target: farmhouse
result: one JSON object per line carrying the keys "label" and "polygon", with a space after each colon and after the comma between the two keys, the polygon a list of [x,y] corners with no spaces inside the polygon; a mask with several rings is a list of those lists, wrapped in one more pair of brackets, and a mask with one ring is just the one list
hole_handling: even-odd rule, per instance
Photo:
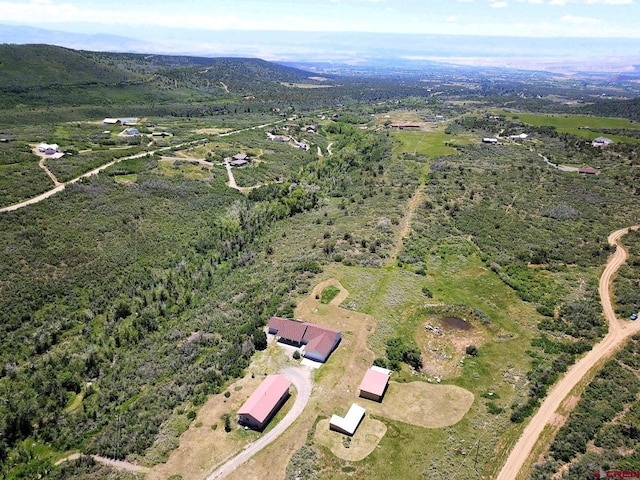
{"label": "farmhouse", "polygon": [[291,383],[287,378],[282,375],[268,375],[265,379],[238,411],[239,419],[239,423],[248,427],[258,430],[263,430],[269,422],[290,396],[289,388]]}
{"label": "farmhouse", "polygon": [[597,174],[597,170],[595,168],[591,167],[582,167],[584,168],[579,168],[578,171],[579,174],[589,175],[593,175]]}
{"label": "farmhouse", "polygon": [[138,123],[138,118],[134,117],[124,117],[122,118],[106,118],[103,120],[103,124],[112,125],[133,125]]}
{"label": "farmhouse", "polygon": [[330,430],[338,431],[344,434],[352,436],[357,429],[365,415],[365,409],[357,404],[353,403],[350,408],[345,417],[341,417],[335,414],[330,418]]}
{"label": "farmhouse", "polygon": [[511,135],[510,134],[509,139],[514,140],[527,140],[529,137],[529,135],[525,133],[520,133],[522,134],[515,135]]}
{"label": "farmhouse", "polygon": [[303,356],[311,360],[324,363],[337,346],[341,339],[341,332],[325,327],[292,319],[286,319],[278,317],[272,317],[268,324],[269,333],[277,336],[279,341],[283,343],[303,348]]}
{"label": "farmhouse", "polygon": [[291,137],[284,135],[274,135],[271,133],[267,133],[268,140],[275,141],[284,143],[288,143],[291,139]]}
{"label": "farmhouse", "polygon": [[482,143],[489,144],[496,144],[498,143],[498,139],[497,138],[489,137],[485,137],[483,138],[482,139]]}
{"label": "farmhouse", "polygon": [[45,155],[53,155],[59,151],[59,146],[56,144],[54,144],[40,143],[37,148],[39,152]]}
{"label": "farmhouse", "polygon": [[360,392],[359,397],[381,402],[388,385],[389,379],[391,372],[390,370],[380,367],[374,365],[374,366],[367,370],[359,387]]}
{"label": "farmhouse", "polygon": [[233,160],[229,162],[229,165],[232,167],[237,168],[241,168],[246,166],[250,163],[246,160],[243,159],[239,160]]}
{"label": "farmhouse", "polygon": [[592,145],[592,146],[600,148],[604,148],[608,146],[609,145],[615,143],[610,139],[606,137],[598,137],[593,140]]}

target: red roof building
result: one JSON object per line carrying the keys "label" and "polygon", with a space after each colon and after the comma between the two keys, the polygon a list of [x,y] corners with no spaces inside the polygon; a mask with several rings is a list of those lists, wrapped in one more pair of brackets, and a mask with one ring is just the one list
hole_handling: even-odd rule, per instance
{"label": "red roof building", "polygon": [[591,167],[582,167],[584,168],[579,168],[578,172],[581,174],[593,175],[597,174],[597,170],[595,168]]}
{"label": "red roof building", "polygon": [[257,430],[263,430],[277,412],[290,396],[289,389],[291,383],[287,378],[282,375],[268,375],[265,379],[238,411],[239,417],[239,423]]}
{"label": "red roof building", "polygon": [[373,366],[367,370],[359,387],[360,391],[360,397],[376,401],[381,402],[388,385],[390,374],[390,370],[375,366]]}
{"label": "red roof building", "polygon": [[406,128],[417,129],[421,128],[421,124],[419,123],[399,122],[395,122],[397,123],[392,123],[390,126],[394,128],[397,128],[401,130]]}
{"label": "red roof building", "polygon": [[303,357],[320,362],[325,362],[341,340],[341,332],[325,327],[292,319],[285,319],[278,317],[272,317],[268,325],[269,333],[278,336],[278,340],[284,343],[304,348]]}

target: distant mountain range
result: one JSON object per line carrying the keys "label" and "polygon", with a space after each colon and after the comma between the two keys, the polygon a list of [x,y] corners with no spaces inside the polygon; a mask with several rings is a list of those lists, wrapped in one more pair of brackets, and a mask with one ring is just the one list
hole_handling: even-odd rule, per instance
{"label": "distant mountain range", "polygon": [[426,64],[440,63],[471,66],[489,66],[565,73],[594,72],[640,74],[640,39],[610,38],[602,39],[566,38],[473,37],[469,36],[317,32],[244,31],[210,31],[179,29],[162,29],[143,27],[127,31],[123,35],[75,33],[20,26],[0,25],[0,43],[28,44],[43,43],[81,50],[201,56],[210,57],[231,56],[250,57],[293,64],[318,65],[348,65],[356,67],[422,68]]}

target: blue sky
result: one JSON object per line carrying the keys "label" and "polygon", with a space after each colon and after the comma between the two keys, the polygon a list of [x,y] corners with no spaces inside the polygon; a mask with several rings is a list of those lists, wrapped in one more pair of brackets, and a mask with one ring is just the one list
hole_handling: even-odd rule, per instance
{"label": "blue sky", "polygon": [[568,36],[573,37],[615,37],[640,38],[640,0],[183,0],[179,1],[157,0],[141,2],[78,0],[0,0],[0,23],[47,28],[86,33],[99,32],[121,34],[136,27],[173,27],[203,30],[272,30],[366,32],[542,37]]}

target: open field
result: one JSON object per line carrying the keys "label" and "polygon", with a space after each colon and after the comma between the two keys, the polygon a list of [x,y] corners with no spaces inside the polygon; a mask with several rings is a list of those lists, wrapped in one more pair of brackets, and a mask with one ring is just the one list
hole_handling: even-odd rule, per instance
{"label": "open field", "polygon": [[627,129],[636,130],[640,129],[640,124],[623,118],[608,118],[578,115],[543,115],[526,113],[500,112],[502,114],[512,119],[521,121],[534,126],[552,126],[556,128],[558,132],[567,133],[590,140],[600,136],[605,136],[617,142],[640,143],[639,139],[613,133],[603,133],[598,130],[603,129]]}
{"label": "open field", "polygon": [[320,444],[330,449],[335,456],[347,461],[354,462],[363,460],[377,447],[384,436],[387,429],[384,423],[371,417],[367,414],[353,437],[347,437],[339,432],[331,431],[329,427],[329,421],[325,419],[319,421],[315,428],[314,440]]}

